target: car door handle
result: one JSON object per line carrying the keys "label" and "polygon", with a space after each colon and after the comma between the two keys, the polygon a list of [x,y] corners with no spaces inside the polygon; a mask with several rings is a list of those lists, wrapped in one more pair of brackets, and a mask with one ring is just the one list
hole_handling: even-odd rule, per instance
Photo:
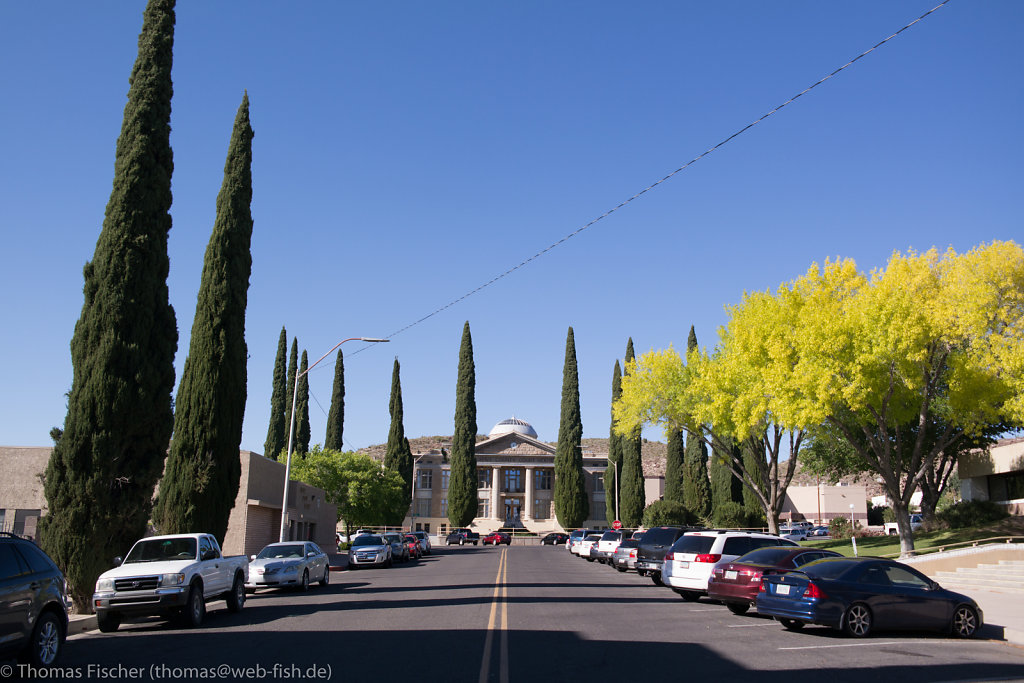
{"label": "car door handle", "polygon": [[34,590],[38,590],[41,585],[42,584],[38,581],[34,581],[30,583],[30,588]]}

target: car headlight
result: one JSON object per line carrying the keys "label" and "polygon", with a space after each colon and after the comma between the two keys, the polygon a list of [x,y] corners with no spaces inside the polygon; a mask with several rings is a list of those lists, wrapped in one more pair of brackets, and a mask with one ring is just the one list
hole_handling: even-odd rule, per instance
{"label": "car headlight", "polygon": [[160,580],[160,586],[165,587],[176,586],[183,585],[185,578],[185,573],[175,573],[173,574],[162,574]]}
{"label": "car headlight", "polygon": [[99,593],[102,592],[110,592],[114,591],[114,580],[110,578],[99,578],[96,583],[95,592]]}
{"label": "car headlight", "polygon": [[290,565],[284,569],[285,574],[286,573],[297,573],[298,569],[298,565]]}

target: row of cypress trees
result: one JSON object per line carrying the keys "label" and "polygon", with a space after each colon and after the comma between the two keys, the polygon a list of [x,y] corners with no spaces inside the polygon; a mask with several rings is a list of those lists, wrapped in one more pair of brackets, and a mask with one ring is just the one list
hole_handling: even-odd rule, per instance
{"label": "row of cypress trees", "polygon": [[[84,302],[71,342],[73,377],[63,429],[54,429],[57,440],[45,473],[44,490],[49,510],[40,525],[40,543],[65,573],[76,608],[88,612],[93,585],[113,555],[121,554],[145,532],[149,516],[163,530],[206,528],[222,539],[239,482],[239,448],[246,393],[246,355],[244,320],[250,272],[252,130],[246,93],[234,121],[212,235],[207,247],[188,354],[173,408],[171,398],[175,377],[173,362],[178,340],[175,314],[169,302],[167,284],[173,156],[170,141],[175,0],[148,0],[121,129],[117,142],[113,185],[94,255],[84,268]],[[154,489],[164,472],[156,507],[151,506]]]}
{"label": "row of cypress trees", "polygon": [[[285,374],[285,350],[287,346],[287,330],[282,326],[274,368],[271,401],[271,414],[264,449],[265,456],[277,460],[287,451],[289,433],[292,428],[291,417],[293,397],[295,402],[295,415],[293,451],[303,457],[309,450],[311,439],[309,408],[308,355],[304,349],[299,363],[297,338],[293,338]],[[327,431],[324,447],[343,451],[344,391],[344,369],[342,351],[338,351],[330,412],[328,416]]]}

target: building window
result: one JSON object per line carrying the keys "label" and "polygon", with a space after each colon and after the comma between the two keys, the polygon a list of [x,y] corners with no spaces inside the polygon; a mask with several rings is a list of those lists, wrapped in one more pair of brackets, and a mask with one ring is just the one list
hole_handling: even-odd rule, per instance
{"label": "building window", "polygon": [[523,493],[523,470],[520,468],[509,468],[504,470],[504,491],[511,493]]}
{"label": "building window", "polygon": [[989,499],[994,502],[1007,502],[1024,499],[1024,472],[1013,472],[1005,474],[990,475],[988,479]]}
{"label": "building window", "polygon": [[428,499],[420,499],[416,501],[416,512],[417,516],[422,517],[430,517],[430,505],[431,501]]}
{"label": "building window", "polygon": [[441,485],[443,490],[447,490],[449,486],[450,470],[442,470],[441,475]]}
{"label": "building window", "polygon": [[490,500],[486,498],[484,499],[479,499],[478,504],[477,517],[482,518],[490,518]]}
{"label": "building window", "polygon": [[533,517],[537,520],[545,520],[549,518],[550,510],[550,501],[546,499],[535,499],[533,505]]}
{"label": "building window", "polygon": [[589,517],[594,520],[604,520],[606,517],[606,505],[604,501],[591,501],[591,512]]}
{"label": "building window", "polygon": [[547,469],[538,469],[534,471],[535,479],[535,490],[551,490],[553,487],[553,470]]}
{"label": "building window", "polygon": [[478,468],[477,472],[478,476],[478,489],[491,489],[491,472],[490,468]]}
{"label": "building window", "polygon": [[432,470],[428,469],[420,469],[418,472],[417,488],[422,489],[432,489]]}
{"label": "building window", "polygon": [[604,474],[595,474],[595,490],[599,491],[604,489]]}
{"label": "building window", "polygon": [[440,504],[441,510],[440,514],[443,518],[448,516],[448,502],[446,497],[441,499]]}

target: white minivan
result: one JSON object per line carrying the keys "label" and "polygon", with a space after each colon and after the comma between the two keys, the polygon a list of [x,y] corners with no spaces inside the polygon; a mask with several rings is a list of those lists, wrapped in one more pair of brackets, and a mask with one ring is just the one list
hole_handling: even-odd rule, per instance
{"label": "white minivan", "polygon": [[707,530],[688,532],[679,537],[665,556],[661,576],[663,583],[688,601],[694,601],[707,594],[708,582],[716,566],[730,562],[750,551],[765,547],[784,546],[799,546],[794,541],[764,533],[737,531]]}

